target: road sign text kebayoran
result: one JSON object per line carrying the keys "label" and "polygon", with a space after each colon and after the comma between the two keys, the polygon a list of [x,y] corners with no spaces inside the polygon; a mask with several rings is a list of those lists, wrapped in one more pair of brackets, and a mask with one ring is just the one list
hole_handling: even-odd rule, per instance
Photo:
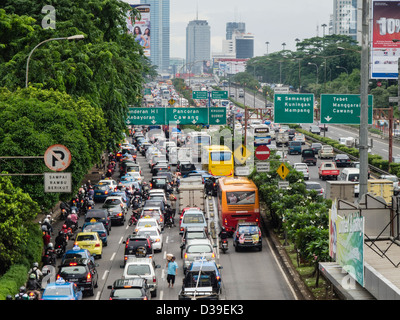
{"label": "road sign text kebayoran", "polygon": [[226,124],[226,108],[221,107],[205,108],[196,108],[192,107],[186,108],[181,108],[177,107],[175,108],[170,107],[166,108],[129,108],[128,117],[126,121],[127,125],[167,125],[171,123],[182,124],[189,124],[194,125],[199,124],[222,125]]}

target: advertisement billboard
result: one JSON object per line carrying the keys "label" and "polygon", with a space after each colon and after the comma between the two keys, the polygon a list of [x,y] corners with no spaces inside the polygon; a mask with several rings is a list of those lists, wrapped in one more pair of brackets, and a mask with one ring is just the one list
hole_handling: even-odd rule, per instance
{"label": "advertisement billboard", "polygon": [[365,223],[364,218],[360,214],[360,210],[355,209],[349,211],[347,208],[344,213],[337,207],[337,203],[334,201],[329,212],[329,253],[332,259],[336,261],[350,276],[362,286],[364,286],[364,237]]}
{"label": "advertisement billboard", "polygon": [[144,54],[146,57],[150,57],[151,32],[150,17],[150,4],[142,4],[138,5],[131,5],[132,8],[134,8],[140,12],[140,19],[136,18],[134,22],[129,15],[127,18],[128,34],[132,34],[137,42],[142,46],[144,50]]}
{"label": "advertisement billboard", "polygon": [[398,60],[400,56],[400,43],[396,40],[400,40],[400,1],[372,1],[372,8],[371,49],[371,79],[398,79]]}

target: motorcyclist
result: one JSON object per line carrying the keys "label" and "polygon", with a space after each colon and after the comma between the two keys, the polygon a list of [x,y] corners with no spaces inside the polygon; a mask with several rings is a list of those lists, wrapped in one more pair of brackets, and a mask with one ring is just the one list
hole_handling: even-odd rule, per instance
{"label": "motorcyclist", "polygon": [[46,217],[43,221],[42,224],[42,230],[45,231],[49,232],[50,236],[53,232],[53,229],[51,223],[50,224],[50,219]]}
{"label": "motorcyclist", "polygon": [[166,205],[165,218],[166,223],[171,226],[174,225],[173,216],[173,211],[170,205]]}
{"label": "motorcyclist", "polygon": [[30,269],[28,273],[29,275],[34,274],[36,279],[39,280],[43,277],[43,275],[39,268],[39,266],[38,262],[34,262],[31,269]]}
{"label": "motorcyclist", "polygon": [[222,225],[221,230],[219,234],[219,238],[220,236],[221,240],[224,240],[228,238],[229,236],[229,234],[224,226],[223,227]]}
{"label": "motorcyclist", "polygon": [[213,189],[213,182],[211,178],[210,178],[206,180],[205,185],[206,193],[207,195],[210,194],[212,195]]}
{"label": "motorcyclist", "polygon": [[57,249],[59,246],[63,248],[64,252],[67,245],[66,236],[63,231],[59,231],[59,233],[55,240],[55,245]]}
{"label": "motorcyclist", "polygon": [[49,243],[42,258],[43,265],[55,265],[56,260],[55,256],[56,256],[54,249],[54,245],[51,243]]}
{"label": "motorcyclist", "polygon": [[19,289],[19,293],[15,295],[15,300],[29,300],[29,298],[26,292],[26,290],[25,286],[21,286]]}
{"label": "motorcyclist", "polygon": [[29,275],[29,278],[26,284],[26,289],[29,291],[33,291],[37,298],[41,297],[40,296],[40,291],[42,287],[41,286],[40,282],[36,279],[35,274],[33,274],[33,273]]}

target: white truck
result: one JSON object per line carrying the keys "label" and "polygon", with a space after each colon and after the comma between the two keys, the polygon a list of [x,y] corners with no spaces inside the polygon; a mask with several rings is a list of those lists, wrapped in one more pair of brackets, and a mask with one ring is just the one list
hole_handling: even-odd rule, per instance
{"label": "white truck", "polygon": [[283,131],[285,132],[280,132],[276,133],[275,138],[277,148],[283,145],[288,146],[289,142],[289,135],[288,131]]}
{"label": "white truck", "polygon": [[204,213],[204,186],[201,181],[196,177],[189,177],[181,179],[179,189],[179,212],[181,213],[184,208],[189,207],[199,207]]}

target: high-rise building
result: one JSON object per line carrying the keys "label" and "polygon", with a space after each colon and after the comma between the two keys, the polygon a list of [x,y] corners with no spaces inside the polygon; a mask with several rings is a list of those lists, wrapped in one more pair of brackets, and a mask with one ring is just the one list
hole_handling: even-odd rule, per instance
{"label": "high-rise building", "polygon": [[150,4],[150,20],[151,26],[150,47],[151,45],[150,59],[152,64],[158,66],[158,72],[167,72],[169,68],[170,58],[170,0],[140,0],[140,4]]}
{"label": "high-rise building", "polygon": [[201,74],[203,70],[203,66],[211,63],[211,36],[210,27],[207,21],[203,20],[194,20],[190,21],[186,29],[186,69],[192,73],[197,74]]}
{"label": "high-rise building", "polygon": [[361,43],[361,32],[358,32],[358,29],[361,29],[361,11],[357,9],[362,7],[362,0],[333,0],[333,5],[332,26],[331,33],[334,34],[348,35],[359,43]]}
{"label": "high-rise building", "polygon": [[233,33],[233,40],[237,59],[249,59],[254,57],[254,35],[253,35],[249,33],[241,33],[237,31]]}
{"label": "high-rise building", "polygon": [[243,22],[227,22],[226,27],[226,40],[232,40],[232,36],[235,31],[237,31],[241,33],[245,33],[246,31],[245,23]]}

